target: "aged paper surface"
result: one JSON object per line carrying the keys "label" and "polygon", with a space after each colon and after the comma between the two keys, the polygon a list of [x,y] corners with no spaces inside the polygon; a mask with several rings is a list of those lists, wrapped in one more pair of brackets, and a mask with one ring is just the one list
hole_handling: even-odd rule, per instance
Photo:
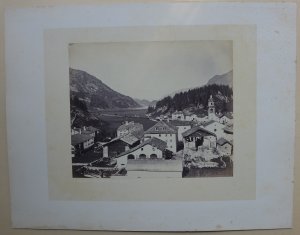
{"label": "aged paper surface", "polygon": [[[79,30],[50,30],[45,32],[46,60],[46,86],[47,94],[46,105],[48,152],[49,193],[50,198],[57,199],[82,200],[112,200],[145,201],[170,200],[183,201],[255,199],[255,151],[256,139],[255,134],[256,112],[256,55],[255,51],[256,45],[256,30],[254,26],[229,26],[165,27],[156,27],[114,28]],[[234,113],[235,117],[234,134],[235,145],[234,156],[235,165],[233,177],[181,179],[108,179],[103,180],[91,179],[73,179],[71,171],[69,146],[71,146],[69,124],[70,120],[68,92],[69,72],[68,47],[69,43],[114,42],[133,42],[148,41],[176,42],[210,40],[233,40],[233,64],[234,76],[233,80],[234,94]],[[56,89],[59,83],[60,90]]]}
{"label": "aged paper surface", "polygon": [[[7,99],[8,141],[12,198],[12,218],[14,227],[129,230],[162,231],[184,231],[274,228],[282,228],[291,227],[292,216],[292,180],[294,131],[295,35],[295,6],[291,4],[224,4],[174,4],[152,5],[149,13],[149,6],[127,7],[128,13],[135,16],[132,20],[121,15],[111,18],[113,10],[124,10],[124,6],[97,8],[93,7],[32,9],[10,11],[7,15],[7,59],[8,93]],[[50,40],[63,51],[63,60],[68,61],[67,39],[64,44],[60,44],[61,34],[57,39],[51,31],[56,32],[60,27],[62,32],[67,30],[80,28],[88,33],[98,28],[123,27],[152,26],[165,28],[169,25],[186,26],[191,24],[200,27],[204,25],[228,26],[238,24],[241,28],[245,26],[256,29],[256,60],[247,59],[250,67],[253,62],[256,67],[256,109],[249,105],[249,117],[256,112],[256,127],[247,133],[251,134],[255,130],[256,148],[255,161],[247,165],[245,172],[240,174],[239,180],[246,179],[247,168],[255,170],[255,181],[247,182],[253,188],[249,190],[251,197],[244,198],[243,191],[222,198],[218,196],[208,197],[213,191],[183,200],[177,199],[172,194],[170,203],[165,201],[168,196],[155,193],[152,198],[143,202],[139,198],[147,198],[147,195],[133,195],[136,201],[115,201],[101,200],[97,192],[91,192],[83,200],[74,196],[74,191],[68,191],[74,183],[87,185],[94,184],[81,179],[77,181],[72,179],[70,165],[66,165],[65,156],[60,156],[65,160],[50,159],[49,154],[58,150],[70,154],[69,150],[60,142],[70,141],[70,132],[64,124],[68,120],[66,116],[52,129],[46,128],[53,124],[50,117],[61,118],[48,109],[49,101],[63,104],[66,100],[53,97],[66,91],[68,72],[65,67],[53,68],[63,74],[54,94],[49,94],[47,87],[49,80],[44,79],[48,73],[48,55],[58,55],[55,47],[50,52],[46,42]],[[59,177],[54,176],[49,170],[55,165],[58,173],[64,171],[65,176],[73,180],[65,193],[57,181]],[[58,137],[59,142],[52,139],[49,143],[47,137],[61,131],[65,133]],[[147,39],[165,40],[152,33]],[[247,130],[248,124],[242,121],[236,124]],[[251,90],[254,80],[244,79]],[[86,16],[84,24],[77,16],[82,14]],[[68,115],[62,107],[58,110],[62,115]],[[224,179],[204,179],[215,182]],[[185,34],[178,34],[177,38],[184,38]],[[24,107],[33,107],[31,113]],[[136,9],[144,14],[135,15]],[[234,180],[238,172],[234,172],[234,177],[227,180]],[[245,137],[234,138],[239,142]],[[166,41],[175,37],[172,33]],[[63,165],[56,165],[58,160]],[[242,95],[248,94],[246,89]],[[240,95],[238,90],[234,96]],[[207,184],[203,181],[201,186]],[[102,194],[102,198],[108,195]],[[243,165],[241,161],[238,166]]]}

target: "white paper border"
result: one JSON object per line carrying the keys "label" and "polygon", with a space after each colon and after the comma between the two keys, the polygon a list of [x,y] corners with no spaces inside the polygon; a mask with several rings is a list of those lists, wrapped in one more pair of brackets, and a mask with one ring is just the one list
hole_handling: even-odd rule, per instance
{"label": "white paper border", "polygon": [[[153,231],[173,231],[222,230],[282,228],[291,227],[292,217],[292,201],[295,112],[296,30],[296,5],[291,3],[264,4],[260,3],[171,3],[166,4],[126,4],[118,5],[11,9],[6,12],[6,65],[8,145],[13,227],[58,228]],[[257,193],[256,200],[247,201],[205,202],[110,202],[48,201],[45,115],[44,86],[44,56],[43,33],[45,29],[58,28],[81,28],[137,26],[192,25],[214,25],[217,24],[256,25],[257,29]]]}

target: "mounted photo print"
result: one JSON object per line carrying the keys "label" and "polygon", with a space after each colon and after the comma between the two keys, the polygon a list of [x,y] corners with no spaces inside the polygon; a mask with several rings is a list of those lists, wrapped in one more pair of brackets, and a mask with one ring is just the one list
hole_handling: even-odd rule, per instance
{"label": "mounted photo print", "polygon": [[233,176],[233,45],[233,41],[212,40],[210,41],[147,42],[85,43],[69,45],[70,73],[70,103],[72,167],[74,177],[107,178],[171,178]]}
{"label": "mounted photo print", "polygon": [[292,226],[295,117],[296,45],[296,5],[291,3],[192,3],[79,5],[60,7],[7,9],[6,22],[7,129],[13,228],[135,231],[209,231],[288,228]]}

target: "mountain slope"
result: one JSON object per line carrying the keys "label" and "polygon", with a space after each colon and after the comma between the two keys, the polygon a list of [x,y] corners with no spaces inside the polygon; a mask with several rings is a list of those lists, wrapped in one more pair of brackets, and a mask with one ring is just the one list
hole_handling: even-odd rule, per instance
{"label": "mountain slope", "polygon": [[108,109],[121,108],[135,108],[142,107],[138,103],[131,98],[115,91],[105,84],[100,80],[94,76],[91,75],[84,71],[74,69],[70,68],[69,72],[70,84],[70,96],[74,98],[75,97],[80,101],[85,104],[88,110],[92,108]]}
{"label": "mountain slope", "polygon": [[222,85],[226,85],[232,87],[233,85],[233,71],[228,71],[230,72],[220,75],[216,75],[210,79],[207,83],[207,85],[213,85],[211,84]]}

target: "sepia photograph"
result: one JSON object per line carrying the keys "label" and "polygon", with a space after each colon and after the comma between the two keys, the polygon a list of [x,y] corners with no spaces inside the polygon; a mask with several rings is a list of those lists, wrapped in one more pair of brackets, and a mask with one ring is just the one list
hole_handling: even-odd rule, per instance
{"label": "sepia photograph", "polygon": [[234,150],[233,129],[234,122],[233,101],[233,42],[228,40],[192,41],[126,42],[86,43],[69,44],[69,64],[71,157],[70,161],[74,178],[97,178],[105,180],[107,178],[186,178],[209,177],[232,177],[234,164],[233,154]]}

